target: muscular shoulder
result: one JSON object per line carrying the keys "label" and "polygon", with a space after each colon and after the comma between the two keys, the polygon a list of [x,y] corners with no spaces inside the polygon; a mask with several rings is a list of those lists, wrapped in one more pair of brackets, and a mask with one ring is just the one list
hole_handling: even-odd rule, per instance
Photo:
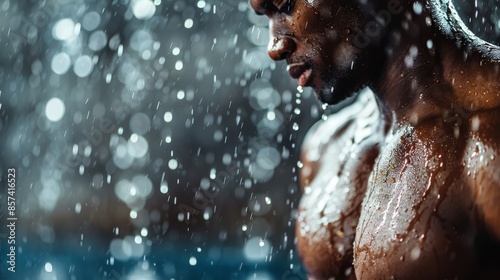
{"label": "muscular shoulder", "polygon": [[322,166],[328,166],[330,174],[336,173],[341,166],[354,149],[358,149],[362,146],[375,142],[375,131],[380,131],[381,123],[381,117],[374,97],[372,91],[365,91],[360,94],[355,102],[347,106],[336,113],[330,116],[325,120],[321,120],[314,125],[308,132],[304,140],[301,157],[302,162],[304,166],[301,171],[301,187],[307,186],[316,175]]}
{"label": "muscular shoulder", "polygon": [[468,183],[471,188],[473,198],[479,213],[480,219],[483,220],[486,228],[489,233],[496,237],[497,241],[500,241],[500,128],[500,110],[492,110],[486,112],[475,114],[468,120],[469,133],[465,147],[463,156],[463,160],[465,167],[462,175]]}

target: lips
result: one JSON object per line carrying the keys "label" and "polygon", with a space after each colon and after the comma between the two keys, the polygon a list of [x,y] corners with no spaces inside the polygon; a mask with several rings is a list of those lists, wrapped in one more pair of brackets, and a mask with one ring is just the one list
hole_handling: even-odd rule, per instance
{"label": "lips", "polygon": [[310,66],[308,64],[304,63],[293,63],[288,66],[288,71],[290,76],[293,78],[298,80],[298,85],[303,87],[307,86],[311,77],[312,70]]}

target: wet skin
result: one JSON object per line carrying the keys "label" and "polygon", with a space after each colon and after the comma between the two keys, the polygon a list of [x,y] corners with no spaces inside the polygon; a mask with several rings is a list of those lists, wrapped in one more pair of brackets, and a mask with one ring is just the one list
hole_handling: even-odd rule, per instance
{"label": "wet skin", "polygon": [[[301,85],[313,87],[322,102],[335,103],[368,86],[373,92],[363,92],[354,103],[312,128],[305,139],[302,155],[301,183],[303,191],[297,224],[298,248],[311,279],[450,279],[500,279],[500,128],[500,49],[477,38],[465,29],[448,1],[421,1],[422,5],[415,6],[413,1],[344,1],[312,0],[278,1],[250,0],[254,10],[270,18],[272,35],[268,54],[275,60],[286,59],[290,67],[289,72]],[[379,14],[379,29],[373,24]]]}

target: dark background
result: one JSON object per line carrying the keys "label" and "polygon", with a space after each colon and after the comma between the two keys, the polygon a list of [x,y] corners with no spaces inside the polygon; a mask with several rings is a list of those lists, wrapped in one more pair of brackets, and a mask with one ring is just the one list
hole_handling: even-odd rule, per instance
{"label": "dark background", "polygon": [[[254,15],[246,1],[116,0],[112,1],[80,0],[14,1],[0,0],[0,172],[2,180],[0,202],[2,226],[7,224],[6,172],[9,167],[16,169],[16,274],[8,273],[6,263],[8,227],[0,228],[1,256],[1,279],[307,279],[294,247],[294,219],[299,197],[296,171],[300,145],[307,129],[326,114],[308,89],[301,94],[285,72],[286,64],[272,62],[265,52],[268,36],[267,19]],[[473,31],[492,42],[499,43],[500,19],[497,1],[473,1],[454,1],[460,14]]]}

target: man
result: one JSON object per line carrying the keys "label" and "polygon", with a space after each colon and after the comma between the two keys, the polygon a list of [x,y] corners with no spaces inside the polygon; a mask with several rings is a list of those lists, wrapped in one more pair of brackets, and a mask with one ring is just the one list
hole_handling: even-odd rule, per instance
{"label": "man", "polygon": [[500,279],[500,128],[500,48],[478,39],[462,24],[450,0],[388,0],[250,0],[253,10],[269,17],[272,36],[269,46],[269,56],[275,60],[287,59],[290,75],[298,80],[299,86],[311,86],[323,102],[336,103],[367,87],[374,93],[363,92],[354,103],[312,128],[305,140],[302,157],[301,183],[303,191],[297,224],[298,248],[311,279]]}

